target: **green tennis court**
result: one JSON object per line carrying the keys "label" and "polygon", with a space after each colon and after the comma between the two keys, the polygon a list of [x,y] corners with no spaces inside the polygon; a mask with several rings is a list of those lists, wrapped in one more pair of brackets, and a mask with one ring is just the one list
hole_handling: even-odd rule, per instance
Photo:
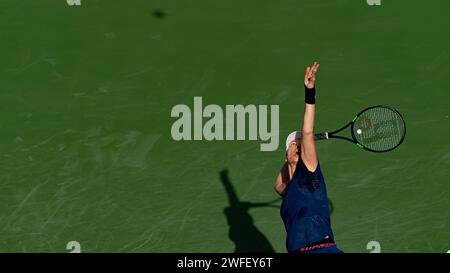
{"label": "green tennis court", "polygon": [[[79,5],[69,5],[65,0],[1,0],[0,8],[0,252],[71,252],[73,243],[83,252],[286,252],[284,226],[279,214],[280,201],[273,188],[274,179],[284,161],[284,140],[289,133],[300,128],[304,106],[302,94],[304,69],[314,61],[320,62],[317,84],[316,132],[335,129],[352,119],[357,112],[371,105],[385,104],[397,108],[405,118],[407,130],[406,139],[397,149],[387,153],[370,153],[344,141],[317,142],[319,159],[325,178],[332,210],[331,221],[337,244],[346,252],[370,252],[374,241],[378,242],[382,252],[447,252],[450,248],[450,65],[449,1],[382,1],[380,6],[371,6],[364,0],[205,1],[81,0]],[[225,111],[227,105],[279,105],[279,144],[274,151],[261,151],[262,139],[175,141],[170,132],[176,119],[170,115],[174,106],[184,104],[194,111],[194,97],[201,97],[203,106],[216,105]]]}

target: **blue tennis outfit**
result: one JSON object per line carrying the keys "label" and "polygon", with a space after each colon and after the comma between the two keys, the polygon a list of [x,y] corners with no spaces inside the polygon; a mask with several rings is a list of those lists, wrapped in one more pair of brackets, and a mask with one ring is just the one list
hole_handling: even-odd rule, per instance
{"label": "blue tennis outfit", "polygon": [[[286,245],[288,252],[297,252],[324,240],[334,242],[334,236],[331,227],[330,216],[330,212],[325,182],[319,164],[314,172],[310,172],[304,164],[300,156],[296,168],[291,181],[287,186],[280,211],[281,216],[283,220],[287,234]],[[335,245],[334,246],[324,247],[304,252],[317,253],[343,253]]]}

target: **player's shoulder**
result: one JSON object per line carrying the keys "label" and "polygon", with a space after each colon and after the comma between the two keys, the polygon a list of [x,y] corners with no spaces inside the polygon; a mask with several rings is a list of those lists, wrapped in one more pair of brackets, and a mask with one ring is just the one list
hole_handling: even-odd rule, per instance
{"label": "player's shoulder", "polygon": [[306,159],[305,161],[301,155],[297,163],[298,166],[300,164],[302,169],[304,169],[309,172],[311,173],[315,173],[320,172],[320,164],[318,159],[316,162],[308,162]]}

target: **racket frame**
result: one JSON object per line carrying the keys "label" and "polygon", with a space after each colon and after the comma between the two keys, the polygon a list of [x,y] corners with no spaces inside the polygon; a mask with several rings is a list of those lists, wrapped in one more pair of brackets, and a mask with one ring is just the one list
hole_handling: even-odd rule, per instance
{"label": "racket frame", "polygon": [[[326,140],[331,138],[335,138],[342,139],[349,141],[355,144],[359,147],[372,152],[382,153],[390,151],[398,147],[404,140],[406,136],[406,124],[404,120],[402,115],[395,109],[391,107],[383,105],[378,105],[374,106],[368,107],[361,111],[347,124],[341,128],[337,130],[331,132],[327,132],[319,133],[314,134],[314,140]],[[354,133],[355,122],[360,115],[366,111],[375,108],[379,107],[386,108],[396,113],[401,119],[403,123],[404,127],[404,133],[401,139],[397,145],[387,150],[379,151],[371,149],[358,142]],[[350,126],[352,127],[350,128],[352,139],[342,136],[334,135]]]}

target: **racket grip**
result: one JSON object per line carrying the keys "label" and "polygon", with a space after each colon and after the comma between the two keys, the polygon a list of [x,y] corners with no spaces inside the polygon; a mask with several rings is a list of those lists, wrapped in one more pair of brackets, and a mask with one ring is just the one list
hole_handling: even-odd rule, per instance
{"label": "racket grip", "polygon": [[314,140],[324,140],[329,139],[328,133],[326,132],[324,133],[318,133],[314,135]]}
{"label": "racket grip", "polygon": [[[325,140],[329,139],[328,132],[323,132],[325,133],[318,133],[314,134],[314,140]],[[300,138],[302,137],[301,132],[298,133],[300,134],[296,137]]]}

